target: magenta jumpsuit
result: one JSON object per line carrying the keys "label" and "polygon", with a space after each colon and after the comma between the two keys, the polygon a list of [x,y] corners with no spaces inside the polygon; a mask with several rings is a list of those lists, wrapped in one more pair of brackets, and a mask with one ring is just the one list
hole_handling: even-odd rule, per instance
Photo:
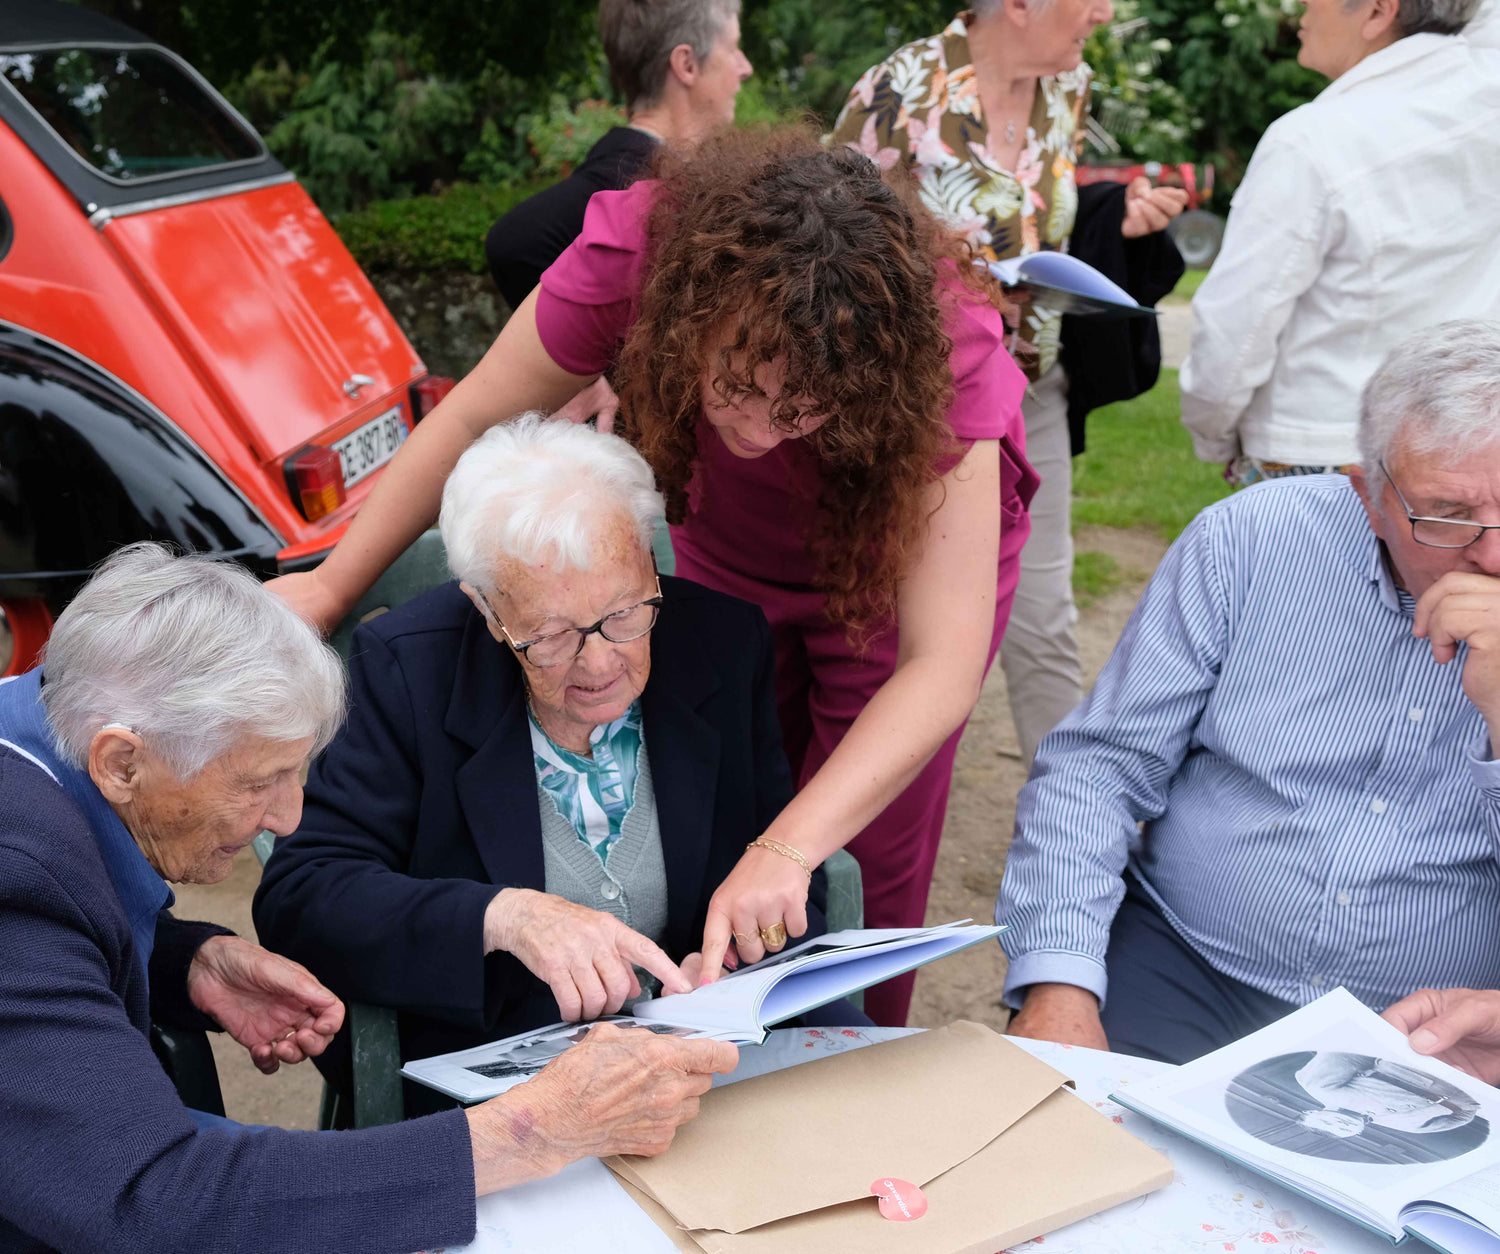
{"label": "magenta jumpsuit", "polygon": [[[780,717],[793,774],[801,786],[818,770],[896,664],[897,634],[894,621],[876,633],[861,656],[849,647],[843,627],[827,620],[806,543],[815,522],[819,468],[816,454],[805,440],[786,440],[760,459],[737,459],[703,422],[687,518],[671,530],[678,574],[758,604],[774,630]],[[624,192],[598,192],[590,202],[582,234],[541,278],[536,315],[542,346],[561,368],[585,376],[609,367],[633,319],[642,278],[645,225],[655,184],[643,181]],[[944,325],[955,346],[951,359],[955,389],[948,419],[964,447],[976,440],[1000,441],[1002,527],[991,663],[1000,643],[1019,575],[1019,555],[1030,529],[1026,508],[1038,480],[1025,459],[1021,402],[1026,380],[1005,349],[1003,322],[992,306],[961,285],[951,272],[940,290],[948,297]],[[862,867],[867,928],[922,925],[961,729],[953,733],[909,787],[848,845]],[[866,993],[866,1010],[879,1025],[904,1025],[915,977],[908,974]]]}

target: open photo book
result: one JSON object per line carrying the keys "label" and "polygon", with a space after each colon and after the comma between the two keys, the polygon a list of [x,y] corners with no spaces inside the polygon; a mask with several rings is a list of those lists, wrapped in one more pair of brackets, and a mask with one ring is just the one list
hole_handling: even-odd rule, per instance
{"label": "open photo book", "polygon": [[1500,1091],[1435,1059],[1414,1053],[1401,1033],[1341,988],[1262,1030],[1112,1099],[1400,1243],[1411,1235],[1448,1254],[1500,1254]]}
{"label": "open photo book", "polygon": [[[686,1037],[704,1037],[742,1044],[761,1044],[771,1026],[1000,935],[1004,928],[963,922],[928,928],[847,930],[816,937],[686,994],[637,1000],[627,1015],[608,1017],[600,1021]],[[594,1023],[560,1023],[485,1045],[407,1063],[400,1074],[467,1103],[485,1100],[529,1079],[554,1058],[586,1036]]]}
{"label": "open photo book", "polygon": [[1140,304],[1126,291],[1094,267],[1071,255],[1055,251],[1042,251],[1025,256],[987,263],[991,274],[1007,287],[1026,285],[1049,308],[1065,314],[1113,317],[1156,317],[1156,310]]}

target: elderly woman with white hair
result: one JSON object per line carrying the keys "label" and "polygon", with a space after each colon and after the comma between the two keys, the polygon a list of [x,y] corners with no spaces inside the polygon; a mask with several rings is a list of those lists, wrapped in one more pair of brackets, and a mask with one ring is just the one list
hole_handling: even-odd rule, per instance
{"label": "elderly woman with white hair", "polygon": [[[911,169],[926,207],[965,237],[978,258],[994,262],[1047,250],[1074,251],[1150,306],[1169,291],[1183,272],[1179,255],[1158,235],[1187,203],[1182,189],[1154,187],[1142,176],[1123,188],[1109,183],[1087,188],[1082,204],[1075,177],[1092,72],[1082,58],[1088,36],[1114,15],[1111,0],[977,0],[938,34],[906,45],[860,76],[837,121],[832,137],[887,167],[900,163]],[[1083,424],[1088,410],[1150,388],[1160,361],[1155,340],[1144,357],[1124,331],[1068,326],[1073,351],[1064,351],[1062,310],[1040,299],[1025,304],[1009,347],[1029,378],[1023,408],[1028,459],[1042,480],[1031,505],[1032,531],[1021,557],[1021,578],[1000,654],[1023,761],[1029,765],[1039,741],[1082,697],[1072,591],[1071,456],[1083,449]]]}
{"label": "elderly woman with white hair", "polygon": [[265,1071],[320,1053],[343,1021],[342,1003],[302,967],[212,926],[174,920],[169,882],[215,883],[262,828],[290,833],[301,815],[300,772],[309,754],[330,740],[343,715],[345,684],[339,660],[285,604],[240,568],[139,544],[112,557],[59,617],[42,668],[0,684],[0,1052],[6,1071],[0,1086],[0,1250],[17,1251],[271,1250],[315,1254],[333,1247],[396,1253],[470,1240],[476,1231],[475,1195],[546,1175],[585,1155],[662,1150],[709,1085],[709,1072],[734,1066],[731,1047],[600,1028],[531,1082],[488,1104],[384,1129],[334,1134],[245,1127],[186,1108],[151,1050],[150,1022],[227,1030]]}
{"label": "elderly woman with white hair", "polygon": [[[444,488],[440,524],[454,581],[361,626],[351,651],[352,709],[348,724],[310,771],[303,822],[270,858],[255,904],[256,927],[266,944],[304,963],[342,996],[399,1010],[403,1057],[461,1049],[556,1021],[617,1012],[647,987],[686,992],[700,979],[698,945],[714,891],[794,793],[776,713],[770,628],[756,606],[655,571],[649,542],[663,509],[649,466],[624,440],[586,427],[525,416],[483,434],[461,457]],[[822,931],[823,876],[813,876],[808,931]],[[846,1002],[819,1012],[824,1023],[867,1022]],[[433,1107],[438,1095],[408,1085],[408,1112]],[[335,1084],[346,1084],[336,1049],[319,1062]]]}

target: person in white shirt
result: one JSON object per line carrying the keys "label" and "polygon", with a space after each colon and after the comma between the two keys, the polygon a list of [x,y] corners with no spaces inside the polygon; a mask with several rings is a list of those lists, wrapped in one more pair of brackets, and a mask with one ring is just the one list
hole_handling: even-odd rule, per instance
{"label": "person in white shirt", "polygon": [[1335,80],[1313,101],[1278,119],[1264,134],[1235,196],[1222,251],[1194,300],[1191,351],[1181,370],[1182,417],[1201,460],[1230,463],[1238,481],[1336,469],[1358,461],[1356,442],[1360,390],[1386,353],[1414,333],[1446,320],[1500,315],[1500,47],[1459,33],[1480,6],[1472,0],[1306,0],[1298,62]]}

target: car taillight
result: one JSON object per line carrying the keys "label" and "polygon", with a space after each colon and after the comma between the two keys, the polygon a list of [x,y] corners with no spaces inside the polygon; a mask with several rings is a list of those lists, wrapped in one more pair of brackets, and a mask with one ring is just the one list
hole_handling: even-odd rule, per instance
{"label": "car taillight", "polygon": [[419,421],[432,411],[455,387],[455,379],[439,376],[429,376],[410,386],[411,409],[414,421]]}
{"label": "car taillight", "polygon": [[341,457],[334,449],[310,444],[289,457],[283,465],[291,497],[308,521],[317,521],[338,509],[346,500]]}

